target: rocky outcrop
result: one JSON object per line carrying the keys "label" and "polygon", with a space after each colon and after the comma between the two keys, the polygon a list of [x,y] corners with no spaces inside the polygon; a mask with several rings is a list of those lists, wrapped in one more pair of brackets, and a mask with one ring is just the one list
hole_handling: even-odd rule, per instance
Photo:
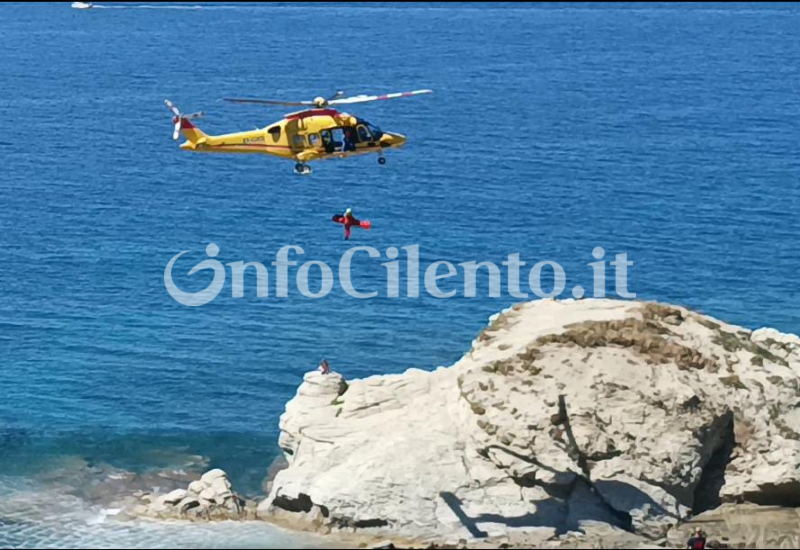
{"label": "rocky outcrop", "polygon": [[608,300],[526,302],[496,316],[457,364],[430,372],[412,369],[401,375],[378,376],[346,383],[339,374],[309,373],[281,419],[281,444],[289,465],[275,477],[268,499],[259,506],[258,516],[311,529],[352,531],[438,543],[487,539],[502,541],[524,533],[530,543],[602,532],[658,538],[687,516],[730,502],[750,502],[763,505],[800,506],[800,338],[768,329],[752,332],[681,308],[657,304]]}
{"label": "rocky outcrop", "polygon": [[715,510],[706,512],[671,530],[667,540],[670,547],[684,548],[690,537],[699,530],[707,534],[709,538],[709,546],[713,548],[798,548],[800,544],[800,509],[746,504],[725,504]]}
{"label": "rocky outcrop", "polygon": [[168,520],[184,519],[198,521],[255,519],[255,503],[246,501],[232,491],[230,483],[224,471],[216,469],[205,473],[200,479],[190,483],[187,489],[176,489],[165,494],[147,493],[139,495],[139,501],[125,513],[129,516]]}

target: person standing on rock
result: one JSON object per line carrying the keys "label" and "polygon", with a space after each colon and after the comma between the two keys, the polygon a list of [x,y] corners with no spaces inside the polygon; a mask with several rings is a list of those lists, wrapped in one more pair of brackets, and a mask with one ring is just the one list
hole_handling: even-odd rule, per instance
{"label": "person standing on rock", "polygon": [[323,359],[320,363],[318,369],[318,370],[321,374],[326,375],[330,373],[330,366],[327,360]]}
{"label": "person standing on rock", "polygon": [[698,530],[693,536],[687,543],[687,548],[691,550],[705,550],[706,546],[706,534],[702,531]]}

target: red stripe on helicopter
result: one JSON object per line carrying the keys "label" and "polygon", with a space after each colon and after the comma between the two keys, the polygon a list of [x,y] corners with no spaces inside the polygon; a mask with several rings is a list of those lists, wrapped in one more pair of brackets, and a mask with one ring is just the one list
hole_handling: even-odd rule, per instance
{"label": "red stripe on helicopter", "polygon": [[311,110],[302,111],[286,115],[286,119],[292,120],[303,119],[314,116],[330,116],[332,117],[339,116],[340,113],[334,109],[309,109]]}
{"label": "red stripe on helicopter", "polygon": [[404,92],[402,93],[398,93],[386,94],[378,96],[377,97],[378,100],[382,100],[403,97],[411,97],[417,94],[414,92]]}

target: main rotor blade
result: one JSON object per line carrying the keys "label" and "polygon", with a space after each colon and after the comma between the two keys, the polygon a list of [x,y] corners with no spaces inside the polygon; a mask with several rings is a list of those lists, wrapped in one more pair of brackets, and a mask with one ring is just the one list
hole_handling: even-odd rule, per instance
{"label": "main rotor blade", "polygon": [[173,140],[177,141],[179,139],[182,122],[180,118],[178,118],[178,120],[175,124],[173,135]]}
{"label": "main rotor blade", "polygon": [[174,115],[179,117],[180,115],[180,111],[174,105],[170,100],[165,100],[165,103],[168,108]]}
{"label": "main rotor blade", "polygon": [[241,104],[260,104],[269,105],[292,106],[303,106],[314,105],[314,103],[310,101],[292,102],[271,100],[267,100],[243,98],[224,98],[225,101]]}
{"label": "main rotor blade", "polygon": [[378,95],[362,95],[339,99],[334,99],[329,102],[330,105],[339,105],[348,104],[363,103],[381,100],[395,99],[433,93],[434,91],[427,89],[408,92],[404,92]]}

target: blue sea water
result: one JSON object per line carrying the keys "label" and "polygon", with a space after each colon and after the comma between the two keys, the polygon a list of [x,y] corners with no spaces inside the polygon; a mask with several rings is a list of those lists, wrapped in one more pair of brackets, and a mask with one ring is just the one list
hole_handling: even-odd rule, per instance
{"label": "blue sea water", "polygon": [[[175,254],[192,249],[176,267],[177,284],[190,291],[205,288],[211,274],[185,275],[213,241],[223,263],[259,261],[268,266],[282,245],[303,246],[305,259],[336,263],[347,246],[329,216],[350,206],[375,229],[356,233],[354,244],[385,249],[419,244],[424,265],[437,260],[499,262],[516,252],[528,263],[555,260],[567,271],[567,288],[592,286],[591,251],[598,246],[632,260],[628,288],[642,298],[685,304],[735,323],[800,332],[800,244],[800,8],[795,4],[357,4],[104,4],[100,10],[79,11],[62,4],[0,4],[0,546],[230,545],[232,535],[223,528],[188,527],[179,534],[126,526],[123,534],[73,503],[56,512],[36,495],[68,492],[74,460],[135,471],[169,467],[195,453],[230,472],[238,489],[255,496],[276,450],[278,416],[307,371],[324,356],[349,378],[450,364],[462,354],[490,315],[518,300],[504,292],[502,297],[450,298],[351,299],[337,286],[325,299],[256,297],[254,276],[248,274],[246,298],[232,299],[229,279],[220,297],[202,308],[181,307],[164,289],[164,268]],[[209,115],[197,123],[210,134],[262,127],[284,115],[281,109],[237,106],[218,101],[227,96],[308,99],[342,89],[353,94],[421,89],[434,88],[434,96],[349,108],[382,128],[407,134],[411,141],[380,167],[373,157],[317,164],[312,177],[293,176],[290,163],[262,156],[197,156],[178,150],[163,100],[169,98],[185,111],[203,110]],[[354,263],[354,282],[359,289],[381,289],[385,269],[362,253]],[[286,535],[266,528],[236,531],[239,546],[286,545]]]}

